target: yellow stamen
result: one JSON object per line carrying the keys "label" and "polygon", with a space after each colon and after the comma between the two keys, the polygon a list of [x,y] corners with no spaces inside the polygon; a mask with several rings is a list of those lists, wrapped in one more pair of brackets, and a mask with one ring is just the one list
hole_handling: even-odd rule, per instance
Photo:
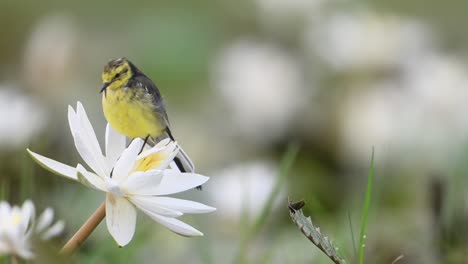
{"label": "yellow stamen", "polygon": [[164,151],[160,152],[154,153],[142,159],[137,161],[134,168],[134,171],[147,171],[153,169],[163,162],[166,158],[168,154]]}

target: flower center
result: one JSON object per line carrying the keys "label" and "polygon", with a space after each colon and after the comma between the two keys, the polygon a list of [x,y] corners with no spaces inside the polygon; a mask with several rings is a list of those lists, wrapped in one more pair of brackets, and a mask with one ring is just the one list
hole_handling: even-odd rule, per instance
{"label": "flower center", "polygon": [[12,215],[11,222],[12,225],[15,226],[19,225],[19,224],[21,221],[21,215],[17,213],[16,213]]}
{"label": "flower center", "polygon": [[166,159],[167,155],[164,151],[162,152],[157,152],[137,161],[136,162],[133,171],[147,171],[152,169],[156,167]]}
{"label": "flower center", "polygon": [[8,229],[17,227],[21,222],[22,217],[20,213],[16,212],[11,212],[11,214],[7,217],[3,219],[0,219],[0,229]]}

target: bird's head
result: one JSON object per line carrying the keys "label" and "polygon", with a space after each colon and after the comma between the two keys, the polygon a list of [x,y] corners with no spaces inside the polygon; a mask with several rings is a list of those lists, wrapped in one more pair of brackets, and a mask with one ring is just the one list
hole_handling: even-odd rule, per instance
{"label": "bird's head", "polygon": [[104,68],[104,70],[102,74],[103,86],[100,92],[102,92],[107,89],[116,90],[122,88],[126,84],[133,74],[132,69],[131,62],[124,58],[117,58],[119,59],[114,59],[108,62]]}

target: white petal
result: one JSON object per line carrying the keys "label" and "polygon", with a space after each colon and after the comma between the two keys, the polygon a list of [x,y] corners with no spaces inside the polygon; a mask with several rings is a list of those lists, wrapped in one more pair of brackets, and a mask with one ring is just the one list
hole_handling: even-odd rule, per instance
{"label": "white petal", "polygon": [[170,138],[165,138],[167,139],[164,139],[159,142],[154,146],[157,148],[163,148],[167,146],[171,143],[173,143]]}
{"label": "white petal", "polygon": [[165,195],[182,192],[199,186],[203,184],[210,179],[208,177],[193,173],[181,173],[174,170],[164,170],[164,174],[163,178],[160,183],[157,187],[155,191],[154,195]]}
{"label": "white petal", "polygon": [[44,233],[41,237],[42,240],[47,240],[60,234],[63,230],[65,226],[64,222],[62,221],[58,221]]}
{"label": "white petal", "polygon": [[104,180],[105,182],[107,192],[117,195],[117,196],[124,197],[125,195],[120,187],[114,179],[106,177]]}
{"label": "white petal", "polygon": [[21,214],[23,218],[29,222],[30,221],[35,218],[35,209],[34,205],[30,200],[26,200],[23,204],[21,210]]}
{"label": "white petal", "polygon": [[35,161],[42,167],[57,175],[66,177],[73,180],[77,180],[77,173],[75,168],[43,156],[39,154],[33,152],[28,149],[27,150],[28,152]]}
{"label": "white petal", "polygon": [[133,236],[135,231],[136,221],[136,211],[133,205],[129,201],[124,198],[108,193],[106,196],[106,218],[107,226],[108,230],[119,246],[124,246],[128,244],[131,240]]}
{"label": "white petal", "polygon": [[146,214],[151,215],[156,214],[165,216],[170,217],[178,217],[182,215],[184,214],[182,213],[159,205],[159,204],[155,203],[155,201],[157,197],[151,196],[130,196],[129,198],[132,203],[133,203]]}
{"label": "white petal", "polygon": [[165,217],[160,215],[152,214],[150,215],[149,215],[152,219],[168,228],[170,230],[180,235],[185,236],[203,236],[203,233],[202,233],[196,229],[189,225],[181,221],[174,218]]}
{"label": "white petal", "polygon": [[217,209],[194,201],[180,199],[168,197],[154,197],[154,203],[164,207],[168,208],[185,213],[197,214],[204,213],[214,212]]}
{"label": "white petal", "polygon": [[162,179],[163,175],[163,171],[157,170],[151,170],[144,172],[138,171],[133,173],[124,180],[121,185],[125,193],[129,194],[142,195],[154,195],[155,190],[160,183]]}
{"label": "white petal", "polygon": [[90,172],[88,172],[81,164],[77,164],[77,176],[79,181],[86,186],[95,189],[103,191],[106,191],[106,187],[103,178],[102,178],[94,173]]}
{"label": "white petal", "polygon": [[21,210],[21,222],[20,224],[21,228],[21,232],[24,234],[29,235],[29,232],[33,229],[30,229],[31,225],[35,218],[35,209],[34,205],[30,200],[26,200],[23,204]]}
{"label": "white petal", "polygon": [[133,140],[127,149],[125,149],[115,165],[112,178],[119,182],[125,178],[127,177],[131,170],[134,166],[138,152],[140,151],[144,141],[139,138]]}
{"label": "white petal", "polygon": [[69,125],[72,135],[79,132],[79,122],[75,111],[72,106],[69,105],[68,108],[68,119]]}
{"label": "white petal", "polygon": [[161,141],[153,147],[146,151],[145,151],[138,155],[137,160],[139,160],[148,156],[154,153],[160,152],[165,150],[168,148],[173,149],[178,145],[173,142],[170,141],[170,139],[165,139]]}
{"label": "white petal", "polygon": [[124,150],[126,146],[126,137],[123,135],[119,133],[112,128],[109,123],[108,123],[106,127],[106,135],[105,139],[106,143],[106,158],[109,165],[114,166],[117,160]]}
{"label": "white petal", "polygon": [[82,158],[88,165],[91,169],[100,175],[109,175],[110,169],[105,161],[103,156],[101,150],[94,150],[93,144],[91,142],[92,140],[88,138],[87,131],[83,128],[81,124],[80,117],[75,112],[71,106],[69,106],[68,117],[70,127],[76,148],[78,152]]}
{"label": "white petal", "polygon": [[[179,152],[179,147],[177,147],[172,150],[172,151],[167,153],[166,155],[167,155],[165,159],[159,164],[154,168],[160,170],[165,170],[169,167],[170,163],[174,162],[174,158],[176,157]],[[179,168],[178,171],[179,172],[180,172]]]}
{"label": "white petal", "polygon": [[102,151],[93,128],[89,120],[85,110],[81,103],[78,100],[77,105],[77,115],[79,119],[81,127],[81,131],[82,131],[87,140],[86,142],[88,143],[92,151],[100,154],[99,156],[103,158]]}
{"label": "white petal", "polygon": [[16,250],[16,252],[15,253],[22,258],[28,260],[32,259],[34,257],[34,253],[28,248],[25,246],[19,246]]}
{"label": "white petal", "polygon": [[52,222],[54,213],[53,214],[53,210],[50,208],[46,208],[42,214],[39,217],[37,221],[36,230],[36,232],[40,232],[44,231],[46,227],[50,226]]}
{"label": "white petal", "polygon": [[11,208],[10,204],[8,202],[4,201],[0,201],[0,219],[5,219],[3,218],[10,214]]}

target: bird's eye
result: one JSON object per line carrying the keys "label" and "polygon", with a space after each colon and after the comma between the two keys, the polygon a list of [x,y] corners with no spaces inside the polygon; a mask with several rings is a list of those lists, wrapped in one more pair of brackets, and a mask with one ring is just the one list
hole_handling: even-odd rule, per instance
{"label": "bird's eye", "polygon": [[114,79],[115,79],[119,78],[121,74],[119,73],[115,75]]}

